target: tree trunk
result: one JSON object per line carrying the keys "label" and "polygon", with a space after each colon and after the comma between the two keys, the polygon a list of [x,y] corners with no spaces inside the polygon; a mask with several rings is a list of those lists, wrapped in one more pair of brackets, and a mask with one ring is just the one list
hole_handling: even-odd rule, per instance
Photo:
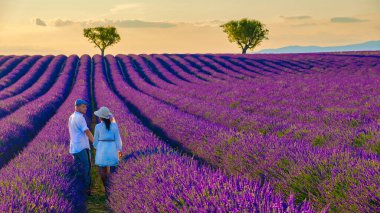
{"label": "tree trunk", "polygon": [[104,57],[104,49],[101,49],[101,56]]}
{"label": "tree trunk", "polygon": [[242,47],[242,54],[246,54],[246,53],[248,49],[248,47],[244,47],[243,49]]}

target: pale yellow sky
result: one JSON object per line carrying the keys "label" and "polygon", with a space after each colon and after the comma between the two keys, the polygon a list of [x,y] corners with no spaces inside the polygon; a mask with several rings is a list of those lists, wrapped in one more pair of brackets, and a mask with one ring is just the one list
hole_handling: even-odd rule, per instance
{"label": "pale yellow sky", "polygon": [[105,51],[110,54],[149,53],[240,53],[240,49],[234,44],[228,42],[226,35],[219,26],[226,22],[243,18],[257,19],[264,23],[269,30],[269,40],[265,40],[255,50],[281,47],[291,45],[306,45],[333,46],[357,43],[373,40],[380,40],[380,0],[240,0],[198,0],[186,1],[164,0],[131,0],[127,1],[117,0],[102,1],[94,0],[0,0],[0,54],[94,54],[100,52],[82,36],[83,28],[88,26],[111,25],[116,26],[121,37],[121,42]]}

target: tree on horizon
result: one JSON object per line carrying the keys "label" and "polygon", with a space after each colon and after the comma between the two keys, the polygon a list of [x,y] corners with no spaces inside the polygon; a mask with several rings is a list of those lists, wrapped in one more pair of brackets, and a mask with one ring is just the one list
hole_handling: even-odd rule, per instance
{"label": "tree on horizon", "polygon": [[246,54],[247,50],[249,49],[253,50],[256,46],[260,44],[264,39],[268,39],[267,35],[269,31],[260,21],[256,20],[251,20],[244,18],[240,20],[233,20],[220,26],[223,30],[228,36],[228,40],[231,42],[236,42],[242,50],[242,54]]}
{"label": "tree on horizon", "polygon": [[119,34],[117,32],[116,28],[112,26],[107,26],[109,27],[104,27],[84,28],[83,31],[83,35],[91,42],[95,44],[95,47],[98,47],[101,51],[101,55],[104,56],[104,52],[106,48],[113,45],[114,44],[118,43],[121,39]]}

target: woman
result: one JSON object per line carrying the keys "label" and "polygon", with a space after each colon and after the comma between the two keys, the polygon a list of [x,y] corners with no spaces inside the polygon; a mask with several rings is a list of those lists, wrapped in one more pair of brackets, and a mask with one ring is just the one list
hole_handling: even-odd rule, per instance
{"label": "woman", "polygon": [[95,161],[95,165],[99,166],[99,172],[104,186],[107,191],[107,187],[108,177],[110,173],[110,167],[114,167],[117,166],[122,155],[122,143],[121,138],[119,132],[118,126],[115,121],[115,120],[107,107],[102,107],[93,113],[98,116],[101,122],[95,126],[94,139],[94,146],[96,150]]}

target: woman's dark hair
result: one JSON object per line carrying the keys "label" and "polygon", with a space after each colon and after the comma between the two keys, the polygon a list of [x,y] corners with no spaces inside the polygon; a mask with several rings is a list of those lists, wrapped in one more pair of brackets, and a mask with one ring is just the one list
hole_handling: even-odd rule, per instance
{"label": "woman's dark hair", "polygon": [[106,129],[109,130],[110,130],[111,120],[110,119],[100,118],[101,120],[105,122],[106,126]]}

